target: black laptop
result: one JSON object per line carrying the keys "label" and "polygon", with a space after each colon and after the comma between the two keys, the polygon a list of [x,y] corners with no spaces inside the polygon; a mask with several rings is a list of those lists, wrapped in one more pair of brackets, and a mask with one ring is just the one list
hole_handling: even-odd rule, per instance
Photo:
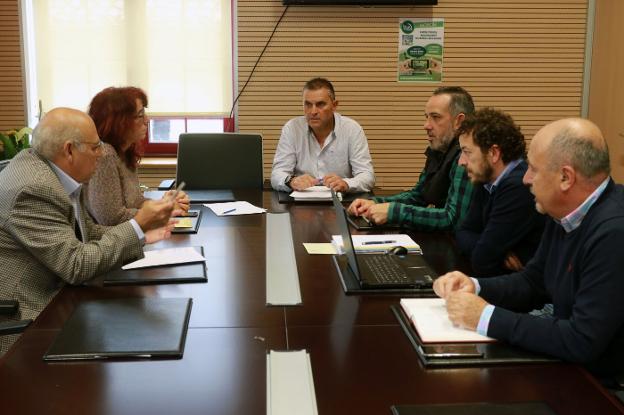
{"label": "black laptop", "polygon": [[177,183],[185,182],[185,191],[188,195],[192,203],[224,202],[235,200],[232,189],[262,189],[263,176],[262,153],[262,136],[257,134],[219,133],[182,133],[179,138],[177,161],[176,179]]}
{"label": "black laptop", "polygon": [[402,288],[409,289],[427,289],[432,287],[433,280],[437,275],[426,262],[421,254],[411,254],[402,256],[382,254],[357,254],[354,248],[348,224],[346,211],[334,192],[332,190],[332,197],[338,225],[342,236],[344,252],[347,258],[348,266],[360,285],[362,289]]}

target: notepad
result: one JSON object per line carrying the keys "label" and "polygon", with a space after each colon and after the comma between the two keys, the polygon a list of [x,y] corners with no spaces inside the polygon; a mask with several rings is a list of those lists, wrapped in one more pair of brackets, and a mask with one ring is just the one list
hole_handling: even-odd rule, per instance
{"label": "notepad", "polygon": [[400,304],[403,310],[410,320],[423,343],[480,342],[492,342],[496,341],[495,339],[485,336],[479,334],[474,331],[456,327],[449,319],[445,304],[445,300],[440,298],[405,298],[400,300]]}
{"label": "notepad", "polygon": [[[354,248],[358,253],[373,252],[385,252],[389,249],[396,246],[403,246],[411,253],[423,253],[420,247],[409,235],[403,234],[389,234],[377,235],[369,234],[367,235],[352,235],[352,237]],[[332,243],[337,249],[337,251],[342,253],[343,245],[342,235],[332,235]]]}
{"label": "notepad", "polygon": [[144,252],[145,257],[141,259],[125,265],[121,268],[124,270],[177,264],[200,262],[204,261],[205,259],[194,247],[185,247],[183,248],[173,248],[154,250]]}
{"label": "notepad", "polygon": [[175,228],[189,228],[193,227],[193,220],[190,218],[179,218],[175,224]]}
{"label": "notepad", "polygon": [[331,201],[332,198],[330,189],[326,186],[312,186],[301,191],[294,191],[289,195],[296,200],[318,200]]}

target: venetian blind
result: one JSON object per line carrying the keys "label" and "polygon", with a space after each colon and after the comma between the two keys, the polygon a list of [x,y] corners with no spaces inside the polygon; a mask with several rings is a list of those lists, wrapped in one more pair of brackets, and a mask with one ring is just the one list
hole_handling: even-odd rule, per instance
{"label": "venetian blind", "polygon": [[24,99],[24,85],[22,77],[22,67],[18,0],[8,0],[0,2],[0,131],[10,130],[23,127],[26,122]]}

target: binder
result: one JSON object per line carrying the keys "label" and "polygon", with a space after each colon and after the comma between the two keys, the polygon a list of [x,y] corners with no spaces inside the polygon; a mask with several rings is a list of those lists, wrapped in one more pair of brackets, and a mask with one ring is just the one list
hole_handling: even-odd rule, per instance
{"label": "binder", "polygon": [[[207,282],[207,272],[205,260],[201,262],[177,264],[146,268],[142,268],[126,270],[120,269],[112,271],[104,275],[102,282],[103,286],[122,285],[164,284],[167,283],[188,283]],[[204,253],[203,246],[195,247],[203,255]]]}
{"label": "binder", "polygon": [[66,322],[50,347],[43,357],[44,361],[82,360],[118,358],[152,358],[157,357],[182,358],[192,303],[191,298],[154,298],[132,298],[90,301],[79,304]]}
{"label": "binder", "polygon": [[[428,368],[485,366],[503,364],[527,364],[551,362],[560,362],[556,358],[531,352],[502,342],[488,343],[473,343],[469,351],[466,346],[472,343],[452,343],[424,344],[413,327],[409,319],[399,305],[392,305],[391,309],[408,339],[414,348],[422,364]],[[428,352],[432,347],[436,347],[437,353]]]}
{"label": "binder", "polygon": [[446,404],[416,405],[396,405],[391,407],[392,414],[395,415],[556,415],[552,408],[544,402],[538,401],[531,402],[490,403],[488,402],[468,403]]}

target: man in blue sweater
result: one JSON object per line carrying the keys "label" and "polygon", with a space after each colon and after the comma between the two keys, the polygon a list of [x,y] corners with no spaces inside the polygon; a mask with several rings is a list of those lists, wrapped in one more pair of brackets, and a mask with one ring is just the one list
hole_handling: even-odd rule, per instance
{"label": "man in blue sweater", "polygon": [[456,231],[456,241],[460,250],[471,258],[472,268],[477,276],[482,277],[497,275],[511,271],[519,271],[535,253],[540,241],[544,225],[544,216],[534,209],[534,199],[529,190],[523,183],[523,178],[528,166],[524,160],[526,149],[524,137],[519,128],[510,116],[501,111],[489,108],[484,108],[468,115],[458,130],[461,153],[458,164],[465,167],[471,182],[475,185],[472,201],[467,216]]}
{"label": "man in blue sweater", "polygon": [[[595,374],[606,379],[624,372],[624,277],[624,256],[617,251],[624,245],[624,187],[614,183],[610,176],[608,147],[600,131],[591,121],[576,118],[559,120],[543,127],[532,140],[528,155],[529,167],[523,179],[534,195],[537,210],[549,215],[540,245],[534,257],[523,270],[508,275],[484,279],[473,279],[455,270],[435,280],[434,291],[445,299],[450,320],[455,324],[526,349],[582,364]],[[540,318],[525,313],[550,301],[554,306],[554,316]]]}

